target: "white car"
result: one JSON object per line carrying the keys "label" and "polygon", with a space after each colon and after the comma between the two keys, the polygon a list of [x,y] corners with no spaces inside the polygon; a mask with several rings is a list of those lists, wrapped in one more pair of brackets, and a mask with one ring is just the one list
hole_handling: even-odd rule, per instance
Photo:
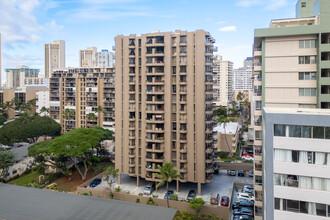
{"label": "white car", "polygon": [[253,201],[254,202],[255,201],[255,197],[252,195],[248,193],[238,193],[237,199],[244,199],[248,201]]}
{"label": "white car", "polygon": [[252,161],[255,159],[252,157],[246,156],[242,156],[241,159],[244,160],[248,161]]}

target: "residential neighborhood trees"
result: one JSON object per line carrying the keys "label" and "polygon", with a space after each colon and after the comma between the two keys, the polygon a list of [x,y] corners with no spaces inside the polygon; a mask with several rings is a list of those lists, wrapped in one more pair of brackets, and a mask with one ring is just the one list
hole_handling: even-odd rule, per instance
{"label": "residential neighborhood trees", "polygon": [[29,148],[29,154],[34,157],[41,156],[49,159],[53,161],[52,164],[59,168],[62,173],[66,174],[69,166],[74,166],[77,170],[81,176],[82,180],[86,179],[87,171],[100,159],[93,155],[96,154],[96,150],[101,147],[100,142],[104,140],[112,137],[111,132],[105,129],[98,127],[93,127],[91,128],[82,128],[74,129],[62,135],[47,143],[41,144],[41,143]]}
{"label": "residential neighborhood trees", "polygon": [[105,172],[103,176],[103,180],[107,181],[108,184],[110,189],[110,198],[113,198],[112,187],[113,183],[114,183],[116,178],[118,177],[119,169],[115,169],[115,167],[113,166],[108,166],[107,168],[106,166]]}
{"label": "residential neighborhood trees", "polygon": [[56,136],[60,135],[61,126],[51,118],[46,116],[32,115],[33,116],[25,115],[15,119],[15,120],[4,125],[0,129],[0,143],[6,145],[10,145],[11,147],[14,143],[23,142],[28,142],[29,139],[33,139],[37,138],[41,136]]}
{"label": "residential neighborhood trees", "polygon": [[4,150],[0,150],[0,181],[4,181],[5,178],[8,172],[8,168],[14,163],[15,156],[13,152]]}

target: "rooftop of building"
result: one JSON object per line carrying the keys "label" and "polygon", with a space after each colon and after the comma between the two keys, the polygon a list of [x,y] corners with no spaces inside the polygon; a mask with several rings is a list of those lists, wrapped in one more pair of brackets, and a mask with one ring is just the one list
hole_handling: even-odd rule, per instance
{"label": "rooftop of building", "polygon": [[238,129],[238,125],[240,125],[236,122],[229,122],[231,123],[226,123],[226,125],[224,128],[224,123],[218,123],[216,127],[213,128],[213,131],[222,133],[222,134],[226,133],[227,134],[234,134],[236,133]]}
{"label": "rooftop of building", "polygon": [[17,186],[0,183],[0,219],[20,219],[31,220],[37,219],[41,220],[45,219],[50,220],[60,219],[81,220],[97,219],[126,220],[144,220],[148,219],[167,220],[173,219],[177,211],[174,209],[140,204],[89,196],[66,193],[40,189]]}
{"label": "rooftop of building", "polygon": [[307,115],[305,114],[312,115],[329,115],[330,117],[330,109],[325,109],[301,108],[290,108],[272,107],[265,107],[263,108],[264,112],[269,113],[289,114],[296,114]]}

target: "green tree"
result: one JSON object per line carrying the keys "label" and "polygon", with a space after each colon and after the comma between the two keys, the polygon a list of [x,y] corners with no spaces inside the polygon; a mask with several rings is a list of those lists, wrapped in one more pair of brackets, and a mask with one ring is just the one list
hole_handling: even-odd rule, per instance
{"label": "green tree", "polygon": [[4,150],[0,150],[0,172],[1,170],[0,176],[0,180],[4,182],[5,180],[6,175],[7,177],[9,167],[13,165],[15,158],[15,156],[13,152]]}
{"label": "green tree", "polygon": [[182,211],[178,211],[174,217],[174,220],[196,220],[197,218],[197,216],[196,215],[189,212],[185,210],[180,210]]}
{"label": "green tree", "polygon": [[95,121],[97,118],[97,117],[94,113],[90,113],[87,115],[87,119],[91,121]]}
{"label": "green tree", "polygon": [[40,110],[41,115],[43,113],[46,115],[44,116],[49,116],[50,110],[50,108],[46,108],[44,105]]}
{"label": "green tree", "polygon": [[108,166],[107,168],[106,166],[105,172],[103,176],[103,180],[107,181],[108,185],[109,185],[110,193],[110,198],[113,199],[112,186],[114,182],[115,184],[115,179],[117,178],[119,173],[119,169],[115,169],[115,167],[113,166]]}
{"label": "green tree", "polygon": [[194,209],[195,211],[196,209],[197,219],[199,219],[199,215],[202,208],[205,203],[205,201],[201,198],[194,198],[196,199],[192,199],[190,202],[190,208]]}
{"label": "green tree", "polygon": [[13,109],[13,103],[10,101],[6,101],[6,102],[2,104],[2,112],[3,116],[5,116],[8,120],[8,114],[10,109]]}
{"label": "green tree", "polygon": [[61,127],[58,123],[51,118],[46,116],[42,117],[37,115],[31,116],[22,116],[4,125],[0,129],[0,143],[6,145],[11,145],[11,147],[14,143],[21,142],[26,142],[30,139],[35,139],[41,136],[56,136],[60,135]]}
{"label": "green tree", "polygon": [[71,109],[65,109],[63,114],[66,120],[75,119],[75,110]]}
{"label": "green tree", "polygon": [[98,120],[97,124],[98,126],[102,126],[101,123],[102,116],[104,112],[104,107],[102,106],[98,106],[96,110],[97,115],[98,114],[97,118]]}
{"label": "green tree", "polygon": [[[172,180],[180,177],[179,173],[178,175],[178,170],[174,167],[173,167],[172,163],[168,162],[169,163],[163,163],[161,167],[158,163],[157,167],[160,171],[159,173],[155,173],[155,177],[160,179],[161,181],[156,185],[156,189],[157,188],[165,184],[166,182],[166,191],[168,196],[168,184],[173,181]],[[169,208],[169,198],[167,195],[167,205]]]}
{"label": "green tree", "polygon": [[243,102],[243,107],[245,108],[249,108],[250,104],[251,103],[247,100],[249,99],[245,99]]}
{"label": "green tree", "polygon": [[236,97],[236,100],[241,102],[241,100],[242,102],[245,97],[244,93],[240,92],[239,92]]}
{"label": "green tree", "polygon": [[[88,170],[92,167],[95,162],[99,162],[99,159],[93,155],[95,149],[100,147],[100,142],[106,138],[107,134],[105,130],[99,127],[93,127],[91,128],[80,128],[72,130],[54,139],[39,152],[45,156],[43,157],[63,158],[67,159],[77,170],[81,176],[82,180],[86,179],[87,174]],[[79,165],[82,164],[82,166]]]}
{"label": "green tree", "polygon": [[213,111],[214,115],[218,116],[218,117],[222,115],[226,117],[227,117],[227,109],[225,107],[221,106],[219,106],[219,108],[215,110],[214,109],[214,113]]}
{"label": "green tree", "polygon": [[[224,127],[225,139],[227,146],[228,149],[230,149],[227,138],[226,131],[226,125],[231,122],[235,121],[236,118],[230,117],[226,117],[222,115],[217,118],[217,122],[223,124]],[[232,155],[231,151],[230,154]]]}

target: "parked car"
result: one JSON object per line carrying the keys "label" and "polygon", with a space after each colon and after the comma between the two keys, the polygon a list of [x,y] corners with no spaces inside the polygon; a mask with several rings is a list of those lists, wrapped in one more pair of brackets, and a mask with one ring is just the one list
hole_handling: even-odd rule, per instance
{"label": "parked car", "polygon": [[213,205],[218,205],[220,200],[220,195],[215,193],[212,193],[210,199],[210,203]]}
{"label": "parked car", "polygon": [[237,198],[240,199],[238,198],[243,198],[249,201],[253,201],[254,202],[255,201],[255,197],[249,193],[240,192],[240,194],[239,192]]}
{"label": "parked car", "polygon": [[253,209],[245,208],[236,208],[238,209],[234,209],[233,212],[234,215],[245,215],[254,216],[254,212]]}
{"label": "parked car", "polygon": [[254,220],[254,217],[247,215],[242,215],[238,218],[241,220]]}
{"label": "parked car", "polygon": [[246,188],[253,189],[255,188],[251,185],[244,185],[243,188]]}
{"label": "parked car", "polygon": [[243,170],[239,170],[237,175],[243,177],[245,176],[243,175],[245,175]]}
{"label": "parked car", "polygon": [[240,220],[240,215],[234,215],[233,218],[233,220]]}
{"label": "parked car", "polygon": [[233,209],[245,207],[251,208],[254,207],[254,203],[245,201],[235,201],[232,205],[232,207]]}
{"label": "parked car", "polygon": [[249,177],[253,177],[254,175],[253,171],[251,169],[248,174]]}
{"label": "parked car", "polygon": [[242,156],[241,159],[244,160],[249,161],[253,161],[254,160],[253,157],[247,156]]}
{"label": "parked car", "polygon": [[236,176],[236,170],[228,170],[228,175],[232,176]]}
{"label": "parked car", "polygon": [[187,201],[189,201],[196,198],[196,191],[194,190],[190,190],[187,196]]}
{"label": "parked car", "polygon": [[167,199],[171,200],[172,193],[173,194],[174,194],[174,190],[167,190],[169,191],[165,193],[164,198],[165,199],[169,198]]}
{"label": "parked car", "polygon": [[242,191],[244,193],[254,194],[254,190],[250,188],[243,188]]}
{"label": "parked car", "polygon": [[229,203],[229,197],[225,196],[222,196],[221,199],[221,203],[220,201],[221,206],[225,206],[228,207]]}
{"label": "parked car", "polygon": [[101,183],[102,181],[102,179],[98,178],[94,179],[90,184],[90,187],[95,187]]}
{"label": "parked car", "polygon": [[155,189],[155,183],[153,183],[148,185],[145,187],[143,194],[144,193],[146,195],[151,195],[152,193]]}

